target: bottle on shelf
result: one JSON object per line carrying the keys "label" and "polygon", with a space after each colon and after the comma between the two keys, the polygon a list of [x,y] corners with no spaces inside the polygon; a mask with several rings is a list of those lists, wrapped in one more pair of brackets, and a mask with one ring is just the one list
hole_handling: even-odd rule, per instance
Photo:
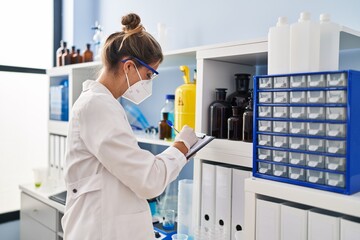
{"label": "bottle on shelf", "polygon": [[57,67],[62,66],[63,66],[62,57],[63,53],[65,53],[65,50],[67,46],[67,43],[65,41],[61,40],[60,43],[60,47],[57,49],[56,54],[56,65]]}
{"label": "bottle on shelf", "polygon": [[[173,94],[167,94],[165,97],[165,103],[161,110],[161,116],[163,119],[163,113],[168,113],[167,121],[168,119],[173,125],[174,123],[174,105],[175,95]],[[175,138],[175,134],[172,128],[170,129],[171,133],[171,138],[173,139]]]}
{"label": "bottle on shelf", "polygon": [[168,120],[169,112],[163,112],[162,115],[162,119],[159,123],[159,139],[167,140],[171,140],[172,138],[172,129],[167,122]]}
{"label": "bottle on shelf", "polygon": [[310,13],[306,12],[302,12],[298,21],[290,26],[290,73],[305,72],[310,72],[319,71],[319,63],[320,41],[320,28],[318,23],[311,21],[311,17]]}
{"label": "bottle on shelf", "polygon": [[83,57],[80,52],[80,49],[77,49],[76,54],[76,58],[75,56],[76,60],[76,63],[82,63],[83,61]]}
{"label": "bottle on shelf", "polygon": [[76,60],[76,53],[77,55],[75,46],[72,46],[71,49],[70,58],[71,56],[71,64],[73,64],[77,63]]}
{"label": "bottle on shelf", "polygon": [[233,106],[237,106],[240,107],[240,115],[241,117],[244,111],[248,100],[249,94],[249,90],[250,76],[252,75],[245,73],[236,73],[238,74],[234,74],[235,78],[235,83],[236,91],[232,93],[227,97],[227,101]]}
{"label": "bottle on shelf", "polygon": [[63,66],[71,64],[71,54],[69,49],[66,49],[65,53],[62,55],[62,60]]}
{"label": "bottle on shelf", "polygon": [[232,106],[232,117],[228,118],[227,122],[228,126],[228,139],[231,140],[236,140],[241,141],[242,139],[243,117],[240,113],[241,111],[240,107],[236,106]]}
{"label": "bottle on shelf", "polygon": [[89,44],[86,44],[86,49],[83,53],[83,61],[86,62],[92,62],[93,60],[93,53],[90,48],[91,48],[91,44],[87,43]]}
{"label": "bottle on shelf", "polygon": [[279,17],[276,26],[270,28],[268,35],[268,74],[280,74],[289,73],[290,69],[290,27],[288,23],[287,17]]}
{"label": "bottle on shelf", "polygon": [[339,70],[339,57],[340,35],[340,27],[338,24],[331,22],[330,14],[321,14],[320,17],[320,63],[319,71],[334,71]]}
{"label": "bottle on shelf", "polygon": [[231,115],[231,105],[228,101],[224,100],[226,99],[226,93],[227,89],[225,88],[216,88],[215,90],[216,100],[210,104],[209,109],[209,135],[216,137],[216,138],[225,139],[227,138],[227,120]]}
{"label": "bottle on shelf", "polygon": [[243,141],[248,142],[252,142],[253,140],[253,95],[252,97],[253,93],[251,90],[248,103],[243,114],[243,127],[242,129],[243,133],[242,135]]}
{"label": "bottle on shelf", "polygon": [[195,117],[196,95],[196,85],[192,82],[190,82],[190,75],[188,66],[180,66],[180,70],[184,73],[183,77],[184,81],[184,84],[176,88],[175,93],[175,99],[174,118],[175,124],[174,122],[175,129],[181,130],[184,125],[187,125],[195,130]]}

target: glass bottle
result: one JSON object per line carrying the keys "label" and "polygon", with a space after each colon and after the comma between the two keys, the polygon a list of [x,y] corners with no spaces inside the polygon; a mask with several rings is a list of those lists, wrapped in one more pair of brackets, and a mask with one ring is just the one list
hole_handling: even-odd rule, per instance
{"label": "glass bottle", "polygon": [[89,44],[86,44],[87,49],[83,52],[83,58],[84,62],[92,62],[93,60],[93,52],[90,50],[91,44],[87,43]]}
{"label": "glass bottle", "polygon": [[209,135],[213,136],[217,138],[226,139],[227,137],[227,120],[231,115],[231,104],[225,100],[226,98],[226,88],[216,88],[215,90],[216,96],[216,100],[212,103],[211,104],[209,108]]}
{"label": "glass bottle", "polygon": [[71,61],[71,65],[72,64],[78,63],[76,61],[76,53],[77,55],[76,51],[75,46],[72,46],[71,49],[70,57]]}
{"label": "glass bottle", "polygon": [[229,118],[228,119],[227,124],[228,122],[228,139],[231,140],[242,140],[242,134],[243,122],[243,118],[241,114],[240,116],[240,107],[236,106],[232,106],[232,114],[233,116]]}
{"label": "glass bottle", "polygon": [[[161,110],[161,118],[163,115],[163,113],[167,112],[168,114],[167,120],[168,119],[173,125],[174,123],[174,105],[175,95],[171,94],[167,94],[165,97],[165,103]],[[175,138],[175,134],[172,128],[171,129],[171,138]]]}
{"label": "glass bottle", "polygon": [[57,49],[56,54],[56,65],[57,67],[62,66],[63,66],[62,59],[62,54],[65,53],[65,50],[67,46],[67,43],[65,41],[61,40],[60,43],[60,47]]}
{"label": "glass bottle", "polygon": [[77,49],[76,62],[78,63],[82,63],[83,61],[83,57],[80,52],[80,49]]}
{"label": "glass bottle", "polygon": [[241,116],[245,109],[247,101],[248,101],[249,93],[250,74],[242,73],[236,73],[238,74],[234,74],[235,78],[235,83],[236,91],[232,93],[227,97],[227,101],[231,103],[232,106],[238,106],[242,109],[240,109],[241,113],[240,112]]}
{"label": "glass bottle", "polygon": [[62,55],[62,60],[63,66],[71,64],[71,54],[69,49],[66,49],[65,53],[63,54]]}
{"label": "glass bottle", "polygon": [[253,103],[252,92],[250,92],[250,95],[248,103],[243,114],[243,141],[248,142],[252,142],[253,140]]}
{"label": "glass bottle", "polygon": [[169,126],[167,122],[169,113],[167,112],[163,112],[162,115],[162,119],[159,123],[159,139],[170,140],[171,140],[171,132],[172,128]]}

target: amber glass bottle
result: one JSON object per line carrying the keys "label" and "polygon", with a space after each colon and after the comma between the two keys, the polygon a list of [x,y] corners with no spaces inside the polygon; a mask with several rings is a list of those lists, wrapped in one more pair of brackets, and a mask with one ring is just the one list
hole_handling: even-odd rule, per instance
{"label": "amber glass bottle", "polygon": [[80,52],[80,49],[77,49],[76,56],[76,63],[82,63],[83,61],[83,57]]}
{"label": "amber glass bottle", "polygon": [[70,58],[71,56],[71,64],[73,64],[77,63],[76,60],[76,53],[77,55],[75,46],[72,46],[71,49]]}
{"label": "amber glass bottle", "polygon": [[72,64],[71,63],[71,54],[69,49],[66,49],[66,51],[62,56],[62,60],[63,66],[66,65]]}
{"label": "amber glass bottle", "polygon": [[216,95],[216,100],[212,103],[211,104],[209,108],[209,135],[213,136],[217,138],[226,139],[227,137],[227,120],[231,115],[231,107],[230,103],[225,100],[226,98],[226,90],[228,89],[222,88],[217,88],[215,93]]}
{"label": "amber glass bottle", "polygon": [[243,122],[243,118],[241,114],[240,115],[241,109],[241,108],[237,106],[232,106],[232,114],[233,116],[228,119],[228,139],[231,140],[242,140],[242,134]]}
{"label": "amber glass bottle", "polygon": [[235,83],[236,91],[228,95],[227,100],[227,101],[231,103],[232,106],[238,106],[241,108],[240,111],[241,116],[243,114],[248,101],[249,93],[250,74],[242,73],[238,73],[234,75],[235,77]]}
{"label": "amber glass bottle", "polygon": [[90,50],[91,44],[86,44],[86,48],[87,47],[83,54],[83,58],[84,62],[92,62],[93,60],[93,52]]}
{"label": "amber glass bottle", "polygon": [[245,109],[245,111],[243,115],[243,141],[248,142],[252,142],[253,140],[253,105],[252,92],[251,92],[248,103]]}
{"label": "amber glass bottle", "polygon": [[60,47],[57,49],[56,54],[56,65],[57,67],[62,66],[63,66],[62,57],[63,53],[65,53],[65,50],[67,46],[67,43],[65,41],[61,40],[60,43]]}
{"label": "amber glass bottle", "polygon": [[168,112],[163,112],[162,114],[162,118],[163,118],[159,123],[159,139],[171,140],[172,136],[172,130],[170,126],[169,126],[167,122],[168,118]]}

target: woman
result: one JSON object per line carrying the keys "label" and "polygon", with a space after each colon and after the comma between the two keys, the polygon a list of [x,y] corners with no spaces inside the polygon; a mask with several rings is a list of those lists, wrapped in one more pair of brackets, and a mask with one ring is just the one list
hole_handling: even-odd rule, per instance
{"label": "woman", "polygon": [[168,184],[176,178],[186,162],[185,155],[191,146],[196,143],[197,138],[193,130],[186,125],[177,136],[173,145],[160,154],[155,156],[150,152],[140,149],[128,121],[124,110],[117,100],[121,96],[138,104],[151,94],[151,82],[158,73],[156,70],[163,59],[161,48],[157,42],[141,25],[139,16],[135,14],[130,14],[122,17],[123,30],[108,37],[102,52],[103,70],[99,78],[95,81],[87,80],[83,85],[83,91],[73,107],[72,117],[70,121],[66,157],[65,178],[67,190],[67,201],[62,224],[64,231],[64,239],[69,240],[90,239],[117,240],[147,240],[154,239],[151,213],[146,199],[154,198],[162,193]]}

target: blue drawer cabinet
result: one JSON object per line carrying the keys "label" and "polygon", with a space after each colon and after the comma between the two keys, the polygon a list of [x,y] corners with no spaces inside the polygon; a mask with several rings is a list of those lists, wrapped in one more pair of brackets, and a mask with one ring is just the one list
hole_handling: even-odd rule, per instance
{"label": "blue drawer cabinet", "polygon": [[253,176],[257,177],[346,194],[350,194],[360,191],[360,72],[350,70],[346,71],[301,73],[294,74],[254,76],[254,107]]}

